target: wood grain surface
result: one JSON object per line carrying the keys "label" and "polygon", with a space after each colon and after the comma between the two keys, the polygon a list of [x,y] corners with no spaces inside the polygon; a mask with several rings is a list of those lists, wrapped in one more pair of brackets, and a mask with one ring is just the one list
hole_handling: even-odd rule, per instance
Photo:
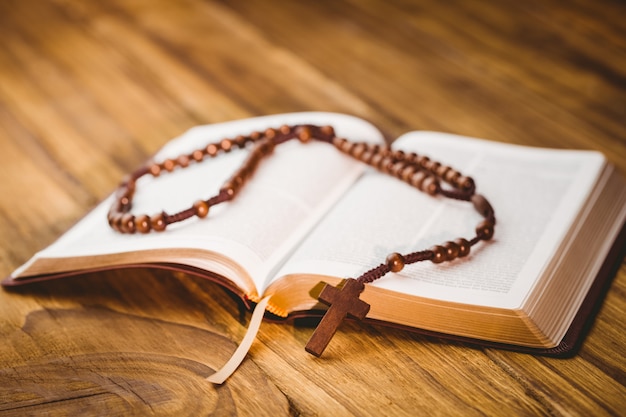
{"label": "wood grain surface", "polygon": [[[339,1],[59,0],[5,0],[0,3],[0,275],[5,276],[61,234],[115,188],[119,181],[171,138],[196,125],[283,112],[318,110],[344,112],[370,119],[392,137],[409,130],[437,130],[526,145],[600,150],[626,175],[626,5],[621,1],[547,0],[485,2],[473,1]],[[203,380],[225,361],[245,332],[249,316],[223,289],[200,279],[164,271],[128,270],[94,274],[0,291],[0,415],[455,415],[564,415],[597,416],[626,414],[626,363],[625,354],[626,269],[623,262],[580,352],[570,359],[554,359],[491,349],[479,349],[382,327],[352,323],[342,325],[321,360],[303,351],[312,328],[265,323],[241,368],[225,385],[216,387]]]}

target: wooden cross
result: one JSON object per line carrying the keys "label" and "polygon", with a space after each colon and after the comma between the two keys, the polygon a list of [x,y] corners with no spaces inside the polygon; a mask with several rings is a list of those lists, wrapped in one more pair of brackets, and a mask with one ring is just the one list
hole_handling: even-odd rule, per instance
{"label": "wooden cross", "polygon": [[342,288],[334,287],[326,283],[318,298],[322,303],[330,306],[312,335],[305,348],[306,351],[318,357],[321,355],[335,333],[338,327],[348,314],[349,315],[359,319],[363,319],[369,311],[370,305],[359,299],[359,296],[364,289],[364,284],[354,279],[347,279]]}

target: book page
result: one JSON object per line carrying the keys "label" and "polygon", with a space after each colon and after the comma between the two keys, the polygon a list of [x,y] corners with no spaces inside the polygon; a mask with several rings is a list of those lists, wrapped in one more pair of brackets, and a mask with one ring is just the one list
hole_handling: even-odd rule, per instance
{"label": "book page", "polygon": [[[168,226],[165,232],[133,235],[116,233],[107,224],[107,213],[113,200],[104,201],[54,244],[37,254],[35,258],[68,258],[160,249],[189,248],[207,250],[233,260],[247,271],[259,287],[269,272],[279,264],[362,172],[362,165],[336,151],[332,145],[316,142],[302,144],[295,140],[278,146],[272,155],[261,162],[257,171],[234,200],[211,208],[208,218],[202,219],[194,218]],[[216,194],[223,183],[242,162],[247,155],[246,151],[237,150],[170,173],[163,173],[159,178],[143,177],[138,181],[132,213],[156,214],[162,210],[172,213],[188,208],[198,199],[206,199]],[[239,134],[248,134],[255,130],[305,123],[334,126],[337,134],[359,138],[366,141],[383,142],[382,134],[370,124],[354,117],[328,113],[294,113],[193,128],[182,136],[168,143],[153,159],[160,161]],[[237,283],[240,278],[235,270],[229,270],[227,262],[205,266]],[[19,269],[13,276],[21,274]]]}
{"label": "book page", "polygon": [[[402,136],[393,146],[427,156],[474,178],[478,193],[484,195],[494,207],[497,223],[493,240],[476,244],[468,257],[436,265],[428,261],[406,266],[401,272],[388,274],[371,285],[412,295],[446,301],[506,308],[520,308],[575,219],[604,163],[603,156],[595,152],[534,149],[430,132],[416,132]],[[305,273],[354,278],[384,262],[387,255],[393,252],[408,253],[425,249],[459,237],[470,239],[475,235],[474,228],[482,219],[469,202],[456,201],[440,197],[433,198],[396,179],[372,170],[361,178],[297,251],[279,275]]]}

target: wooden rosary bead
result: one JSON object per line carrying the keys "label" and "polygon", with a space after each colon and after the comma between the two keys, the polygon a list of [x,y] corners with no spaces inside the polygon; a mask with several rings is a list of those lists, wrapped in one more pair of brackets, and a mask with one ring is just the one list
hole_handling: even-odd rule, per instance
{"label": "wooden rosary bead", "polygon": [[160,175],[161,171],[161,167],[157,164],[154,164],[150,166],[149,170],[150,174],[154,177],[158,177]]}
{"label": "wooden rosary bead", "polygon": [[406,165],[400,174],[400,178],[404,181],[408,183],[413,174],[416,172],[417,168],[415,165],[409,164],[410,165]]}
{"label": "wooden rosary bead", "polygon": [[359,159],[360,159],[361,155],[365,152],[366,148],[365,144],[361,143],[357,143],[351,150],[351,155],[356,158]]}
{"label": "wooden rosary bead", "polygon": [[310,128],[308,127],[302,127],[298,135],[299,140],[303,143],[308,143],[312,138],[312,133]]}
{"label": "wooden rosary bead", "polygon": [[458,179],[461,175],[459,172],[454,170],[455,169],[449,169],[444,176],[444,180],[450,184],[456,185]]}
{"label": "wooden rosary bead", "polygon": [[232,185],[233,184],[227,183],[219,190],[224,193],[228,196],[228,199],[232,199],[235,196],[236,192]]}
{"label": "wooden rosary bead", "polygon": [[458,245],[459,250],[458,257],[464,257],[470,254],[471,248],[470,242],[463,238],[458,238],[453,241]]}
{"label": "wooden rosary bead", "polygon": [[451,169],[451,167],[444,165],[440,165],[440,166],[437,170],[436,175],[445,180],[446,175]]}
{"label": "wooden rosary bead", "polygon": [[436,264],[444,262],[447,258],[447,250],[444,246],[436,245],[430,248],[431,253],[432,252],[433,256],[431,260],[432,262]]}
{"label": "wooden rosary bead", "polygon": [[404,258],[400,253],[395,252],[390,254],[386,257],[386,264],[390,271],[393,272],[397,272],[401,271],[404,267],[405,263],[405,259]]}
{"label": "wooden rosary bead", "polygon": [[473,194],[470,200],[477,211],[480,214],[485,218],[491,221],[495,220],[494,211],[492,207],[485,197],[479,194]]}
{"label": "wooden rosary bead", "polygon": [[379,153],[375,153],[371,159],[370,164],[372,167],[377,168],[380,166],[381,162],[384,158],[384,156],[383,155]]}
{"label": "wooden rosary bead", "polygon": [[402,171],[403,171],[407,164],[403,161],[399,161],[394,163],[393,163],[390,174],[397,178],[401,178]]}
{"label": "wooden rosary bead", "polygon": [[370,150],[366,150],[360,157],[359,159],[363,162],[367,164],[370,164],[373,156],[374,155]]}
{"label": "wooden rosary bead", "polygon": [[433,176],[428,176],[423,182],[421,186],[422,191],[426,192],[428,194],[433,196],[439,193],[440,189],[440,185],[436,178]]}
{"label": "wooden rosary bead", "polygon": [[218,151],[218,147],[214,144],[210,144],[206,146],[206,154],[211,157],[215,157],[217,155]]}
{"label": "wooden rosary bead", "polygon": [[417,164],[418,153],[412,152],[405,155],[405,160],[410,163],[413,164]]}
{"label": "wooden rosary bead", "polygon": [[127,213],[123,213],[119,216],[116,216],[115,221],[116,225],[118,229],[121,233],[127,233],[124,226],[124,218],[126,214]]}
{"label": "wooden rosary bead", "polygon": [[124,212],[128,211],[130,208],[131,200],[131,196],[127,194],[125,194],[119,198],[119,211]]}
{"label": "wooden rosary bead", "polygon": [[233,197],[240,191],[242,182],[239,182],[235,179],[238,177],[234,176],[236,177],[232,177],[227,181],[225,182],[222,188],[232,197]]}
{"label": "wooden rosary bead", "polygon": [[484,221],[480,222],[476,228],[476,233],[478,237],[482,240],[489,240],[493,237],[494,233],[494,224],[489,220],[482,220]]}
{"label": "wooden rosary bead", "polygon": [[248,142],[248,140],[245,136],[241,135],[237,135],[233,140],[233,146],[235,146],[240,149],[245,148],[245,147]]}
{"label": "wooden rosary bead", "polygon": [[345,153],[348,154],[350,154],[352,150],[355,145],[355,143],[345,140],[341,143],[340,148],[340,150]]}
{"label": "wooden rosary bead", "polygon": [[417,159],[417,163],[424,169],[428,169],[430,160],[430,158],[426,156],[422,155],[420,155]]}
{"label": "wooden rosary bead", "polygon": [[177,165],[178,165],[183,168],[185,168],[189,166],[190,160],[188,156],[186,155],[180,155],[176,160]]}
{"label": "wooden rosary bead", "polygon": [[456,243],[451,241],[447,241],[443,246],[446,250],[446,260],[449,261],[456,259],[459,255],[460,251],[459,245]]}
{"label": "wooden rosary bead", "polygon": [[394,162],[392,158],[388,156],[384,156],[380,161],[377,167],[380,170],[386,173],[390,173],[391,167],[392,167]]}
{"label": "wooden rosary bead", "polygon": [[442,245],[446,250],[446,260],[448,261],[452,261],[458,258],[459,258],[459,251],[460,253],[459,245],[454,242],[455,241],[447,241]]}
{"label": "wooden rosary bead", "polygon": [[468,191],[472,190],[475,188],[473,179],[470,177],[466,176],[462,176],[457,179],[457,187],[463,190]]}
{"label": "wooden rosary bead", "polygon": [[109,216],[108,220],[110,225],[114,230],[119,231],[120,231],[120,227],[121,223],[122,213],[113,213],[113,214]]}
{"label": "wooden rosary bead", "polygon": [[270,139],[274,139],[276,136],[276,130],[272,129],[273,128],[269,128],[265,130],[264,134],[266,138]]}
{"label": "wooden rosary bead", "polygon": [[225,152],[230,152],[232,148],[233,143],[232,142],[230,139],[223,139],[220,143],[220,148]]}
{"label": "wooden rosary bead", "polygon": [[193,206],[195,215],[199,217],[200,218],[204,218],[208,215],[209,211],[209,206],[205,201],[199,200],[193,204]]}
{"label": "wooden rosary bead", "polygon": [[253,141],[257,141],[261,136],[261,133],[257,131],[253,131],[250,135],[250,137]]}
{"label": "wooden rosary bead", "polygon": [[166,159],[162,164],[163,169],[164,169],[169,172],[172,172],[174,169],[176,165],[175,161],[171,159]]}
{"label": "wooden rosary bead", "polygon": [[129,213],[125,213],[120,220],[120,227],[122,232],[127,233],[135,233],[136,229],[135,222],[135,216]]}
{"label": "wooden rosary bead", "polygon": [[337,149],[342,150],[342,144],[347,141],[347,139],[335,136],[332,140],[331,142]]}
{"label": "wooden rosary bead", "polygon": [[[280,132],[284,135],[286,135],[290,134],[292,129],[291,128],[289,125],[283,125],[279,128]],[[323,128],[322,129],[323,131]]]}
{"label": "wooden rosary bead", "polygon": [[151,229],[151,225],[149,216],[145,215],[140,215],[135,218],[135,222],[136,230],[141,233],[148,233]]}
{"label": "wooden rosary bead", "polygon": [[419,189],[421,189],[423,183],[427,176],[423,171],[417,171],[411,176],[410,180],[410,184],[415,187]]}
{"label": "wooden rosary bead", "polygon": [[326,126],[322,126],[321,129],[320,129],[323,134],[329,136],[334,136],[335,132],[334,133],[334,129],[332,126],[324,125]]}
{"label": "wooden rosary bead", "polygon": [[153,215],[150,219],[150,223],[151,229],[158,232],[163,231],[165,230],[166,226],[165,217],[164,213],[158,213],[160,214]]}
{"label": "wooden rosary bead", "polygon": [[195,161],[198,162],[200,162],[204,159],[205,153],[201,150],[196,150],[191,154],[191,158]]}
{"label": "wooden rosary bead", "polygon": [[429,164],[428,163],[428,168],[433,174],[437,175],[438,170],[441,166],[441,164],[439,162],[431,160]]}

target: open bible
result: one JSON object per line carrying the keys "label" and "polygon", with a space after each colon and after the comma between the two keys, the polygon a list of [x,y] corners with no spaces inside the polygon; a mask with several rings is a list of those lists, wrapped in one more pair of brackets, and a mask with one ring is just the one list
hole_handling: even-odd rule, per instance
{"label": "open bible", "polygon": [[[114,196],[102,202],[48,248],[43,249],[2,282],[7,287],[100,270],[138,266],[176,269],[214,280],[240,296],[249,305],[269,296],[268,311],[276,321],[317,314],[325,308],[309,293],[321,280],[337,285],[344,277],[355,277],[383,261],[388,253],[417,251],[445,241],[472,235],[480,216],[467,202],[429,196],[392,177],[382,175],[341,153],[326,143],[283,144],[262,164],[235,200],[212,208],[207,219],[194,218],[172,225],[163,233],[120,234],[110,228],[106,218]],[[361,296],[371,307],[366,320],[491,345],[551,354],[564,354],[572,349],[622,256],[626,210],[626,186],[621,176],[599,152],[537,149],[433,132],[410,132],[395,140],[391,146],[434,158],[474,178],[479,193],[485,195],[494,207],[498,223],[493,240],[475,246],[468,257],[441,264],[419,262],[367,285]],[[141,178],[132,212],[150,213],[179,210],[214,193],[247,155],[240,149],[157,178]],[[225,138],[287,124],[333,125],[337,135],[351,140],[384,143],[384,136],[373,126],[360,118],[332,113],[293,113],[197,127],[168,143],[153,159],[159,161]]]}

